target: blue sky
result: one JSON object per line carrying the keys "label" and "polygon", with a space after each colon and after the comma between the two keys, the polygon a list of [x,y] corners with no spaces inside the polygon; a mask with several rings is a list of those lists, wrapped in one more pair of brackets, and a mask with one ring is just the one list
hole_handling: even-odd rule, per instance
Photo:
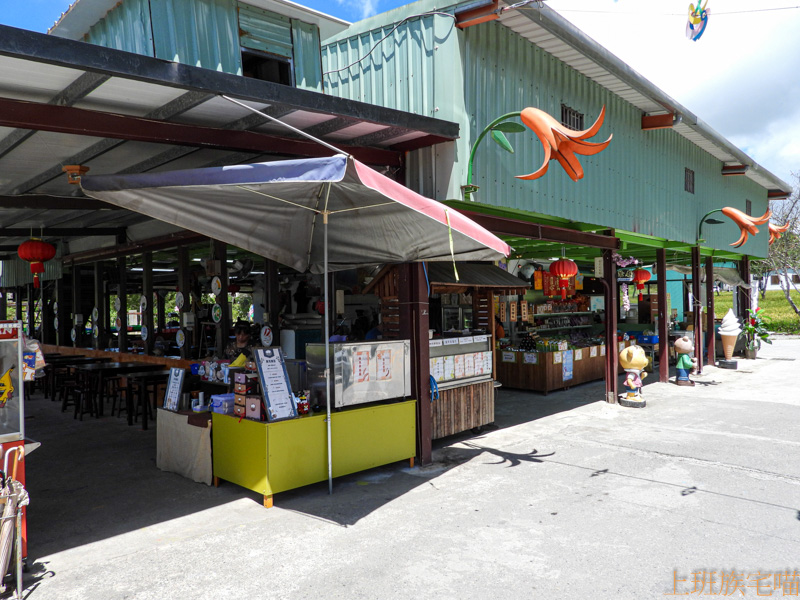
{"label": "blue sky", "polygon": [[[792,185],[797,184],[793,173],[800,173],[800,101],[800,29],[800,9],[796,0],[709,0],[710,23],[702,38],[696,42],[687,40],[684,33],[689,3],[676,0],[546,0],[547,4],[654,83],[751,156],[761,165]],[[69,0],[5,0],[0,23],[41,32],[46,31],[70,5]],[[351,22],[407,4],[406,0],[298,0],[301,4]],[[530,6],[521,10],[536,10]]]}

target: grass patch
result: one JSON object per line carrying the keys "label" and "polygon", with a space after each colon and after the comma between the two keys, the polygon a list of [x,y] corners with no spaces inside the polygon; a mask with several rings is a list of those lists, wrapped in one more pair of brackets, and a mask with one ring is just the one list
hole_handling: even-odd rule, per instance
{"label": "grass patch", "polygon": [[[767,291],[763,299],[759,296],[759,306],[765,309],[764,319],[768,329],[775,332],[800,333],[800,319],[787,302],[783,292],[779,290],[773,291]],[[733,305],[733,292],[722,292],[714,298],[715,304],[715,318],[722,318]],[[800,307],[800,293],[792,291],[791,298]]]}

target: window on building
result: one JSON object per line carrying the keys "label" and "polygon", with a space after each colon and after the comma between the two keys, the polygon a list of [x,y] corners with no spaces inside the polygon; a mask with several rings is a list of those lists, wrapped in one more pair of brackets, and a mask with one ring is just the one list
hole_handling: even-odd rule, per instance
{"label": "window on building", "polygon": [[746,200],[746,204],[745,209],[746,214],[752,216],[752,203],[750,200]]}
{"label": "window on building", "polygon": [[584,115],[576,110],[563,104],[561,106],[561,123],[567,127],[574,130],[580,130],[584,129]]}
{"label": "window on building", "polygon": [[242,74],[246,77],[292,86],[293,84],[291,62],[287,59],[259,51],[247,49],[242,51]]}
{"label": "window on building", "polygon": [[694,194],[695,192],[694,171],[688,168],[685,168],[685,191]]}
{"label": "window on building", "polygon": [[792,282],[796,284],[799,283],[800,283],[800,275],[794,274],[792,276]]}
{"label": "window on building", "polygon": [[775,285],[779,285],[780,281],[780,279],[778,275],[771,275],[770,278],[770,284]]}

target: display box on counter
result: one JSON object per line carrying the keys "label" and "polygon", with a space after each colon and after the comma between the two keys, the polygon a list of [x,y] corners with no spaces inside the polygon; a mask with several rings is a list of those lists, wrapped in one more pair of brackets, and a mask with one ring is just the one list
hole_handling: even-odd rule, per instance
{"label": "display box on counter", "polygon": [[234,414],[235,400],[235,395],[231,393],[229,394],[212,395],[210,405],[211,411],[220,414]]}

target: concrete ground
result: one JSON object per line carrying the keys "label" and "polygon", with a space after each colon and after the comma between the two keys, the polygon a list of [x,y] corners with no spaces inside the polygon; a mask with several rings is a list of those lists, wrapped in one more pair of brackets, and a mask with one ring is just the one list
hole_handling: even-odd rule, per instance
{"label": "concrete ground", "polygon": [[434,465],[410,469],[401,463],[336,480],[332,497],[322,483],[275,496],[275,508],[263,509],[260,496],[228,483],[216,489],[155,469],[155,427],[146,432],[115,417],[77,421],[37,394],[27,405],[27,435],[43,443],[28,459],[30,571],[25,576],[26,597],[36,600],[207,599],[485,599],[658,598],[674,594],[747,596],[798,594],[798,578],[774,577],[800,568],[800,339],[779,338],[753,361],[740,360],[737,372],[706,367],[693,389],[645,380],[646,409],[627,409],[603,403],[604,387],[601,381],[545,396],[502,389],[497,399],[496,424],[479,435],[463,435],[435,443]]}

